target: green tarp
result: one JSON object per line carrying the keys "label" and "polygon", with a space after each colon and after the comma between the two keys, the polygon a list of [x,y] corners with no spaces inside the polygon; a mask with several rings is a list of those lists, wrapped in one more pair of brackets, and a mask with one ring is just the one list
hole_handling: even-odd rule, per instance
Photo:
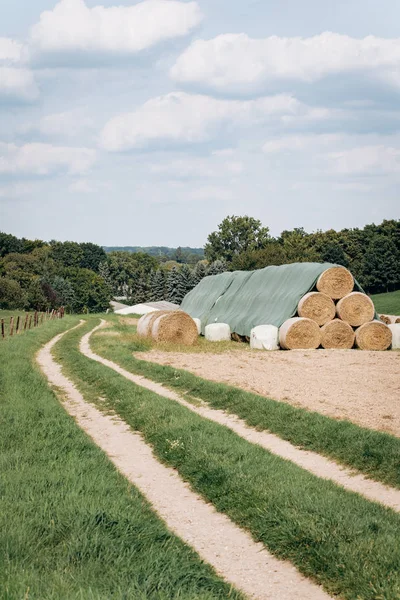
{"label": "green tarp", "polygon": [[[282,266],[272,266],[254,271],[242,271],[230,272],[204,278],[183,300],[181,308],[193,317],[201,320],[203,334],[206,325],[213,323],[226,323],[230,325],[231,331],[243,336],[250,336],[250,332],[253,327],[263,324],[271,324],[279,327],[288,319],[295,316],[300,299],[307,293],[313,289],[321,273],[335,265],[328,263],[296,263]],[[355,289],[360,289],[357,283]]]}

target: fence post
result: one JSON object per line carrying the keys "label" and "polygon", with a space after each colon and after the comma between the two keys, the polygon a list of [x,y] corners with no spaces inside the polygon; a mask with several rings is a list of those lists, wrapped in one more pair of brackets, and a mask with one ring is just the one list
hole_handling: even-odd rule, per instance
{"label": "fence post", "polygon": [[5,338],[5,331],[4,320],[2,317],[1,322],[1,332],[2,338]]}
{"label": "fence post", "polygon": [[20,316],[17,317],[16,330],[16,334],[20,333],[19,332],[20,324]]}
{"label": "fence post", "polygon": [[13,315],[10,319],[10,336],[13,336],[14,326],[14,319]]}
{"label": "fence post", "polygon": [[28,328],[31,329],[32,319],[32,315],[29,315],[29,321]]}
{"label": "fence post", "polygon": [[24,331],[26,330],[29,316],[29,313],[26,313],[26,315],[24,325]]}

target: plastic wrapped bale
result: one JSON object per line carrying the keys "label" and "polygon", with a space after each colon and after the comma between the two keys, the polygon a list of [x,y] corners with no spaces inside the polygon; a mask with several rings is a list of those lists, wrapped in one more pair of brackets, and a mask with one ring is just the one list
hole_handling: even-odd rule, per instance
{"label": "plastic wrapped bale", "polygon": [[354,288],[354,279],[351,273],[344,267],[331,267],[323,272],[319,277],[316,286],[318,291],[327,295],[334,300],[340,299],[352,292]]}
{"label": "plastic wrapped bale", "polygon": [[391,324],[388,326],[392,333],[392,349],[395,350],[399,350],[400,348],[400,320],[399,323],[395,324]]}
{"label": "plastic wrapped bale", "polygon": [[388,349],[392,342],[392,332],[390,328],[379,320],[375,320],[364,324],[356,330],[356,346],[362,350],[383,351]]}
{"label": "plastic wrapped bale", "polygon": [[372,300],[365,294],[358,292],[352,292],[340,300],[336,306],[337,312],[337,316],[342,320],[354,327],[358,327],[373,320],[375,315],[375,309]]}
{"label": "plastic wrapped bale", "polygon": [[301,317],[308,318],[314,320],[317,324],[321,326],[334,319],[336,312],[335,304],[334,303],[330,296],[320,292],[310,292],[301,299],[298,305],[298,315]]}
{"label": "plastic wrapped bale", "polygon": [[198,331],[198,335],[201,335],[201,320],[197,318],[193,318],[193,320],[195,323]]}
{"label": "plastic wrapped bale", "polygon": [[156,319],[162,315],[168,313],[169,311],[155,310],[141,317],[137,325],[137,334],[141,337],[149,337],[151,334],[153,324]]}
{"label": "plastic wrapped bale", "polygon": [[306,318],[296,317],[287,320],[281,327],[279,331],[279,341],[282,348],[287,350],[302,349],[317,349],[321,343],[321,333],[320,328],[315,321]]}
{"label": "plastic wrapped bale", "polygon": [[253,349],[267,350],[272,351],[279,350],[279,330],[275,325],[261,325],[257,326],[251,330],[250,341],[250,347]]}
{"label": "plastic wrapped bale", "polygon": [[189,346],[195,344],[198,338],[198,329],[192,317],[183,311],[168,311],[154,320],[152,327],[151,334],[153,339],[158,342],[167,342]]}
{"label": "plastic wrapped bale", "polygon": [[322,335],[321,344],[324,349],[350,349],[354,346],[355,336],[353,328],[347,323],[339,319],[334,319],[321,328],[321,337]]}
{"label": "plastic wrapped bale", "polygon": [[212,342],[227,341],[231,341],[231,330],[229,325],[225,323],[216,323],[205,326],[205,336],[207,340]]}

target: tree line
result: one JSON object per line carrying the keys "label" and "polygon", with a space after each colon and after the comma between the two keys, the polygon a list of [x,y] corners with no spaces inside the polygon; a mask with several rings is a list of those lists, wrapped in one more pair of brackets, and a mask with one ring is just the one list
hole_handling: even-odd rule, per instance
{"label": "tree line", "polygon": [[361,229],[330,230],[308,233],[302,228],[285,231],[278,237],[272,237],[268,229],[258,220],[248,216],[228,216],[209,237],[204,249],[206,259],[193,264],[182,263],[182,254],[177,249],[174,260],[165,260],[165,256],[154,256],[146,253],[116,250],[108,253],[97,244],[20,239],[12,235],[0,232],[0,308],[46,310],[64,306],[70,313],[101,312],[107,309],[113,297],[122,298],[129,304],[165,300],[180,304],[185,295],[199,283],[203,277],[220,273],[227,270],[250,270],[296,262],[330,262],[348,267],[365,290],[371,294],[400,289],[400,220],[385,220],[380,225],[370,224]]}

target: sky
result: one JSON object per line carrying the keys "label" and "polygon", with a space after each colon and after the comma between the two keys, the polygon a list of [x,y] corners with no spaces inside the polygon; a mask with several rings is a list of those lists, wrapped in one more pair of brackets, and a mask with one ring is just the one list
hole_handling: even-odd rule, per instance
{"label": "sky", "polygon": [[103,245],[202,246],[225,216],[247,214],[261,220],[274,236],[294,227],[304,227],[307,231],[361,227],[368,223],[400,217],[400,40],[399,36],[400,4],[390,0],[280,0],[101,0],[0,0],[0,231],[29,238],[90,241]]}

